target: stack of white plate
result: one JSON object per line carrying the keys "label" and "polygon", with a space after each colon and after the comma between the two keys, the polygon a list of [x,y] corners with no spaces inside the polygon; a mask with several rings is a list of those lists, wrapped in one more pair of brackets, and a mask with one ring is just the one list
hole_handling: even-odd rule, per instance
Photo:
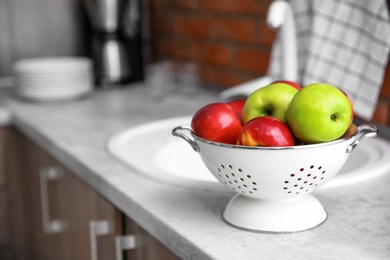
{"label": "stack of white plate", "polygon": [[36,58],[21,60],[17,61],[14,66],[14,74],[16,82],[16,90],[19,95],[26,98],[40,101],[51,100],[58,100],[76,98],[90,93],[93,89],[93,81],[92,64],[91,60],[87,58],[69,57],[47,57],[45,58]]}

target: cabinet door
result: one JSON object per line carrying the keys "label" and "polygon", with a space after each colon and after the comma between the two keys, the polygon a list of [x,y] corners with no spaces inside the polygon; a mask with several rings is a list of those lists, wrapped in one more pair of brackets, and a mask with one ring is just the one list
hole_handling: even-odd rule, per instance
{"label": "cabinet door", "polygon": [[140,260],[149,259],[172,260],[176,260],[181,259],[171,251],[164,245],[146,231],[141,227],[129,218],[125,217],[125,234],[133,234],[135,237],[135,249],[125,251],[126,255],[126,259],[130,260],[136,259]]}
{"label": "cabinet door", "polygon": [[[12,143],[7,150],[10,152],[8,177],[10,198],[9,208],[10,232],[10,239],[15,259],[61,259],[61,236],[57,233],[48,234],[44,228],[41,186],[41,170],[56,163],[49,157],[37,146],[16,130],[12,130]],[[50,199],[50,205],[58,205],[58,193],[54,192],[59,182],[51,180],[47,187],[47,194]],[[54,218],[59,218],[59,213],[56,207],[54,206],[47,209],[50,216]]]}
{"label": "cabinet door", "polygon": [[63,182],[61,188],[61,197],[60,201],[62,217],[64,224],[63,236],[65,236],[65,246],[68,250],[64,254],[66,259],[79,260],[110,260],[115,259],[115,236],[121,233],[121,225],[120,212],[112,205],[108,202],[76,176],[63,167]]}
{"label": "cabinet door", "polygon": [[9,186],[6,179],[7,168],[6,163],[8,159],[6,147],[8,146],[9,132],[9,127],[0,127],[0,259],[4,260],[11,259],[10,245],[9,242],[9,235],[7,214],[8,210],[8,195],[9,197],[8,186]]}
{"label": "cabinet door", "polygon": [[27,259],[32,256],[32,247],[30,243],[28,243],[29,239],[28,225],[31,212],[27,210],[28,204],[26,193],[26,189],[28,186],[28,181],[23,174],[23,166],[20,160],[24,160],[25,154],[21,152],[21,142],[14,142],[19,139],[21,135],[15,131],[10,131],[9,134],[10,143],[13,143],[7,147],[8,154],[7,169],[7,177],[9,201],[7,211],[9,223],[8,232],[9,230],[9,240],[13,250],[11,253],[14,259]]}
{"label": "cabinet door", "polygon": [[[94,224],[97,228],[99,225],[108,225],[107,233],[95,237],[91,236],[91,239],[95,239],[96,251],[96,256],[98,256],[98,259],[108,259],[106,260],[116,259],[115,242],[115,237],[122,234],[121,212],[105,199],[97,194],[92,190],[90,190],[91,215],[89,225],[90,231],[90,235],[92,231]],[[90,241],[91,245],[94,241]]]}
{"label": "cabinet door", "polygon": [[25,182],[22,185],[24,192],[25,207],[27,212],[25,222],[27,222],[28,242],[31,249],[31,256],[35,259],[55,259],[62,260],[62,237],[59,227],[54,226],[60,222],[59,201],[59,195],[58,188],[61,182],[60,176],[53,176],[58,172],[56,162],[49,156],[37,145],[23,135],[20,135],[18,142],[20,142],[20,149],[16,157],[22,156],[20,163],[22,166],[21,172],[18,173]]}
{"label": "cabinet door", "polygon": [[2,255],[2,247],[8,246],[8,238],[6,218],[6,196],[7,186],[5,176],[6,170],[5,163],[7,159],[6,156],[6,152],[5,148],[7,139],[8,130],[4,127],[0,127],[0,260]]}
{"label": "cabinet door", "polygon": [[115,236],[121,234],[121,215],[118,210],[71,172],[66,169],[36,144],[15,129],[13,133],[12,158],[10,180],[12,189],[11,199],[12,205],[9,216],[11,220],[11,242],[15,259],[26,260],[64,259],[73,260],[110,260],[115,259]]}
{"label": "cabinet door", "polygon": [[60,164],[36,144],[18,131],[12,131],[13,141],[12,148],[8,151],[12,154],[10,180],[10,193],[11,203],[9,219],[11,220],[10,239],[15,259],[20,260],[90,260],[137,259],[180,259],[163,245],[131,220],[125,217],[121,212],[78,177]]}

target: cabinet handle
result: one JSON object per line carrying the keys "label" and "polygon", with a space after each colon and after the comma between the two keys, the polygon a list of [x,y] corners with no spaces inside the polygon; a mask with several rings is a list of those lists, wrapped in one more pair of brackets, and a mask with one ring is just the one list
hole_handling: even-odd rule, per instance
{"label": "cabinet handle", "polygon": [[115,246],[116,256],[116,260],[123,260],[123,256],[122,251],[124,250],[128,250],[135,249],[136,247],[136,240],[134,235],[127,235],[125,236],[116,236],[115,239]]}
{"label": "cabinet handle", "polygon": [[104,220],[99,220],[101,221],[90,221],[90,242],[91,256],[91,260],[98,260],[97,245],[97,237],[99,236],[108,235],[110,232],[110,227],[109,222]]}
{"label": "cabinet handle", "polygon": [[56,180],[60,177],[61,173],[60,169],[55,167],[44,167],[46,168],[41,168],[40,173],[41,198],[42,210],[42,217],[44,232],[47,234],[54,234],[59,233],[62,229],[62,223],[58,220],[51,220],[50,215],[49,201],[48,188],[48,182],[51,181]]}

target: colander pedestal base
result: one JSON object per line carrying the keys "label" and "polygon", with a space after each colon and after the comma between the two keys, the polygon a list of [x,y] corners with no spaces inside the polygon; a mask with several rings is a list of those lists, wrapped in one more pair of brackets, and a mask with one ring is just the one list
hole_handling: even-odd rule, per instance
{"label": "colander pedestal base", "polygon": [[237,195],[230,200],[223,213],[223,217],[225,221],[236,228],[257,232],[285,233],[302,231],[314,228],[323,223],[327,218],[327,213],[322,205],[313,195],[308,194],[304,196],[290,200],[278,201],[274,201],[255,199],[241,195]]}

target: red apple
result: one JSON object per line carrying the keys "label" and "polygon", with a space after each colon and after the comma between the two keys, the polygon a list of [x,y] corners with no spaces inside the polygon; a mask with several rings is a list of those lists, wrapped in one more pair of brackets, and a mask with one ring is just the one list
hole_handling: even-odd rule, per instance
{"label": "red apple", "polygon": [[246,101],[246,99],[244,98],[239,99],[233,100],[227,103],[229,105],[232,107],[236,114],[236,115],[241,122],[242,116],[242,112],[244,105]]}
{"label": "red apple", "polygon": [[223,143],[230,144],[235,144],[239,133],[242,127],[241,121],[237,117],[235,112],[231,106],[225,103],[213,103],[203,107],[195,113],[192,119],[191,125],[192,129],[196,135],[207,140]]}
{"label": "red apple", "polygon": [[276,118],[269,116],[260,116],[262,117],[257,117],[251,120],[244,125],[239,135],[237,140],[237,144],[241,145],[250,146],[265,146],[269,147],[284,146],[293,146],[295,142],[294,138],[289,128],[280,120]]}
{"label": "red apple", "polygon": [[297,82],[286,80],[279,80],[272,83],[284,83],[289,85],[295,88],[299,91],[301,88],[300,84],[297,83]]}

